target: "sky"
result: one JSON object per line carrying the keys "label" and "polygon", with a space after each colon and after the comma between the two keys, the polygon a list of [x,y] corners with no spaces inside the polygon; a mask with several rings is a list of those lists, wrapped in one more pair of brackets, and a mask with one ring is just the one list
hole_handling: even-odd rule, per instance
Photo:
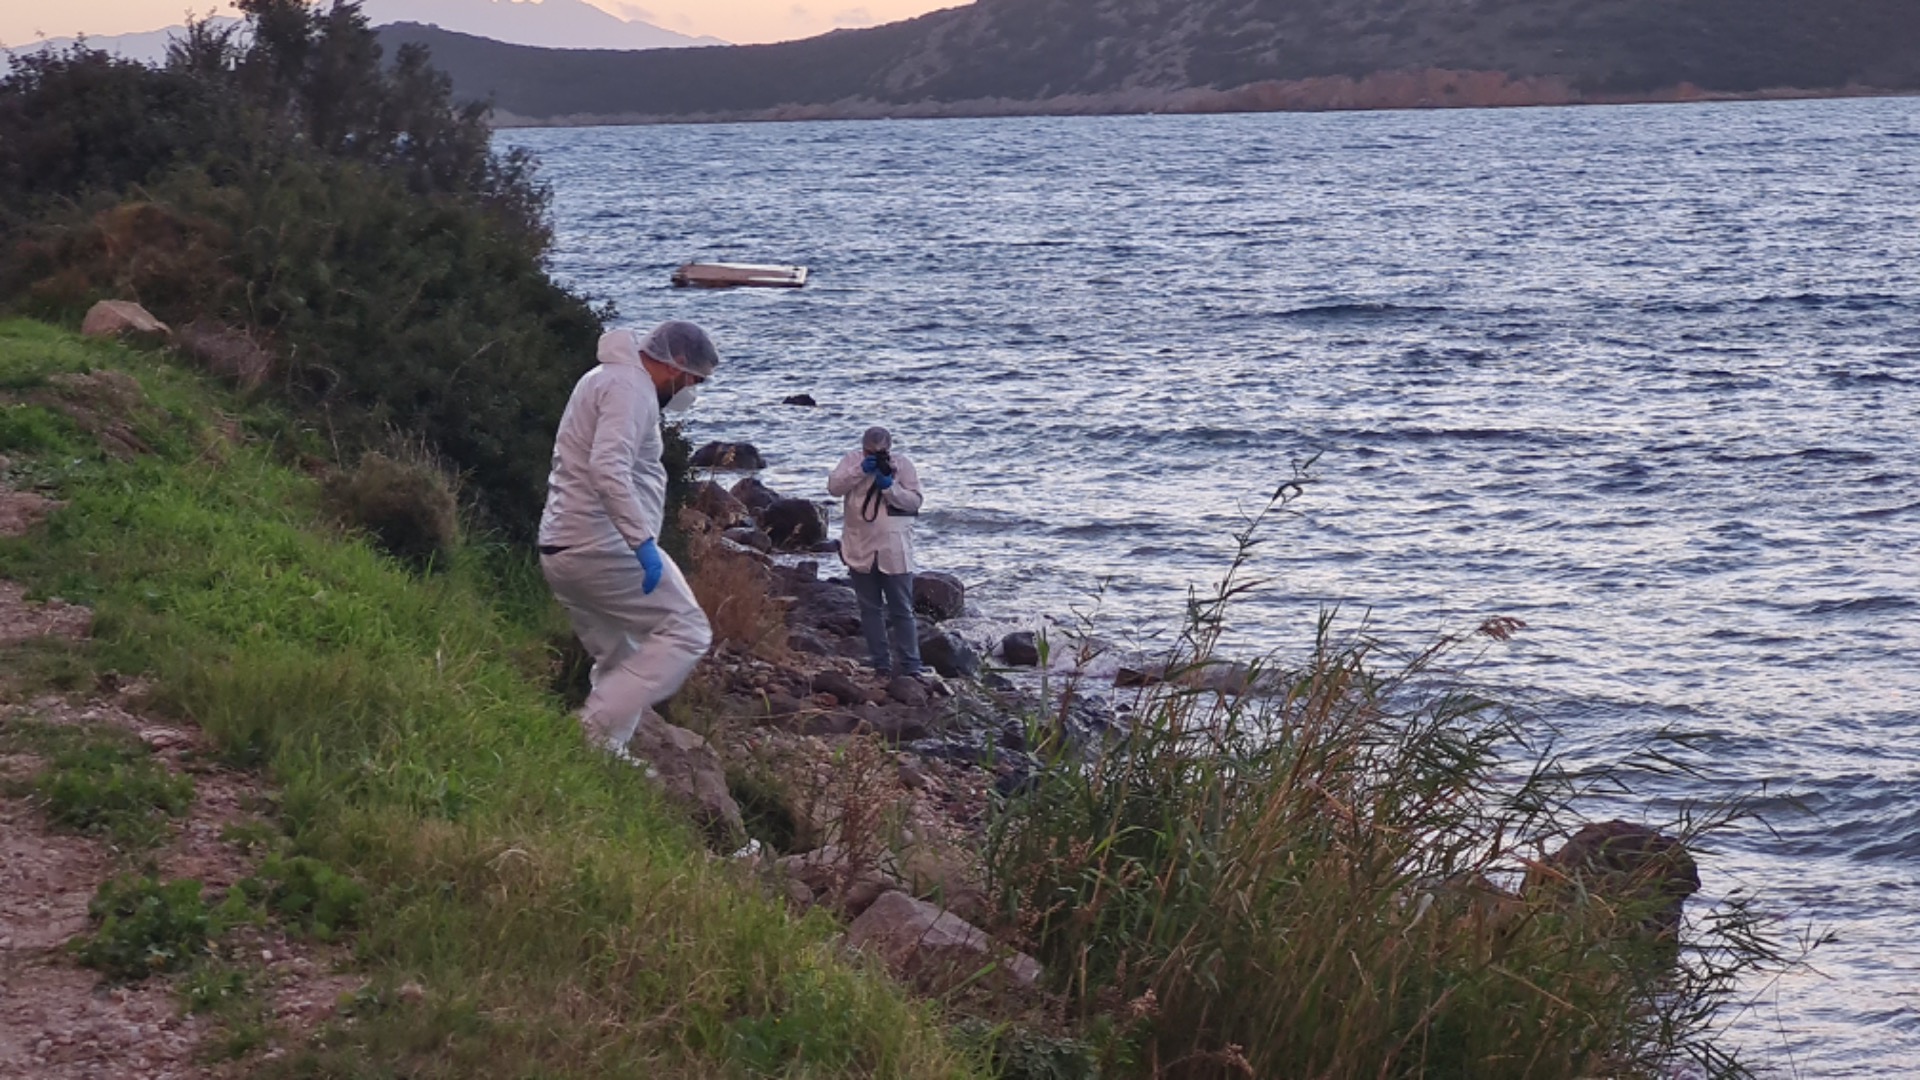
{"label": "sky", "polygon": [[[957,6],[964,0],[589,0],[597,6],[627,19],[640,19],[668,29],[695,36],[708,35],[737,43],[756,43],[807,37],[841,27],[862,27],[909,18],[939,8]],[[82,32],[98,36],[148,31],[182,23],[189,12],[231,14],[229,6],[210,0],[27,0],[0,0],[0,42],[23,45],[41,37],[68,37]]]}

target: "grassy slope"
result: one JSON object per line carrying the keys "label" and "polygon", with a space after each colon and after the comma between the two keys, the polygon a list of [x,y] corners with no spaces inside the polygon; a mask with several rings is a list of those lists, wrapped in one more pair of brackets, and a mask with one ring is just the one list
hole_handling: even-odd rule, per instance
{"label": "grassy slope", "polygon": [[[425,582],[321,524],[316,482],[275,459],[289,428],[153,358],[28,322],[0,322],[0,454],[11,458],[14,484],[39,483],[69,502],[36,537],[0,542],[0,575],[97,609],[93,666],[154,677],[156,707],[199,723],[231,758],[259,766],[284,793],[282,819],[295,848],[361,880],[374,896],[355,950],[376,989],[321,1048],[274,1063],[272,1076],[965,1076],[971,1068],[943,1043],[930,1017],[883,980],[849,969],[833,952],[824,920],[796,921],[704,856],[697,841],[634,774],[585,750],[573,722],[542,686],[541,588],[531,569],[502,553],[471,553],[447,574]],[[125,422],[154,452],[122,461],[103,453],[85,418]],[[130,408],[97,389],[59,376],[105,369],[131,373],[146,400]],[[427,988],[424,996],[390,992],[411,980]]]}

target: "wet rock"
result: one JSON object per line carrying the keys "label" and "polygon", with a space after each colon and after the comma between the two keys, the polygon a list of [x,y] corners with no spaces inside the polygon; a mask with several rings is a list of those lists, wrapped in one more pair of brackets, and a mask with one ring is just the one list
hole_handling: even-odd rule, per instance
{"label": "wet rock", "polygon": [[898,891],[884,893],[848,927],[846,942],[849,949],[869,951],[880,956],[895,973],[930,990],[961,985],[992,963],[1000,962],[995,979],[1020,987],[1032,987],[1042,971],[1036,961],[997,945],[981,930],[952,913]]}
{"label": "wet rock", "polygon": [[760,523],[778,549],[797,551],[809,550],[826,539],[826,523],[818,506],[806,499],[778,499],[759,514]]}
{"label": "wet rock", "polygon": [[724,538],[748,549],[765,554],[773,550],[772,540],[760,529],[753,527],[737,527],[728,529],[723,534]]}
{"label": "wet rock", "polygon": [[916,612],[938,621],[954,618],[964,614],[965,586],[955,575],[937,571],[922,571],[913,576],[913,605]]}
{"label": "wet rock", "polygon": [[651,773],[671,800],[689,812],[708,837],[715,850],[732,852],[745,842],[746,834],[739,807],[728,790],[724,766],[714,748],[700,735],[668,723],[649,711],[626,747],[631,754],[652,766]]}
{"label": "wet rock", "polygon": [[810,553],[839,555],[841,549],[841,542],[837,539],[830,539],[814,545],[809,549]]}
{"label": "wet rock", "polygon": [[782,498],[780,494],[768,487],[756,477],[749,476],[739,479],[728,492],[756,515]]}
{"label": "wet rock", "polygon": [[701,481],[693,485],[689,501],[691,506],[716,523],[727,526],[745,521],[750,517],[747,506],[718,484],[711,481]]}
{"label": "wet rock", "polygon": [[1529,869],[1522,884],[1522,896],[1530,902],[1571,903],[1583,895],[1596,898],[1640,922],[1648,930],[1671,934],[1679,928],[1685,900],[1701,887],[1696,862],[1681,842],[1650,827],[1617,820],[1584,825],[1565,845]]}
{"label": "wet rock", "polygon": [[765,462],[757,448],[750,443],[738,442],[710,442],[695,450],[690,459],[690,463],[693,467],[752,471],[765,468]]}
{"label": "wet rock", "polygon": [[817,402],[811,395],[803,393],[790,396],[782,400],[781,405],[805,407],[817,407]]}
{"label": "wet rock", "polygon": [[1036,634],[1031,631],[1021,631],[1006,635],[999,646],[1002,660],[1010,666],[1033,667],[1041,663]]}
{"label": "wet rock", "polygon": [[919,647],[922,661],[943,677],[952,678],[972,677],[979,672],[980,658],[977,652],[957,635],[924,624],[921,628]]}
{"label": "wet rock", "polygon": [[93,305],[84,317],[81,329],[82,336],[95,337],[149,336],[163,338],[170,334],[170,328],[137,303],[126,301],[102,300]]}

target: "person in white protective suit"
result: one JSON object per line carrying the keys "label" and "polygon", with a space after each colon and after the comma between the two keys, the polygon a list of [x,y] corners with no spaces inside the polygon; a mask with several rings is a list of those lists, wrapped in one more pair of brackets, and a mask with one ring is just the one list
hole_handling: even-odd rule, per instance
{"label": "person in white protective suit", "polygon": [[907,456],[893,453],[891,434],[883,427],[872,427],[863,436],[861,448],[844,456],[828,475],[828,494],[845,497],[840,556],[847,566],[859,602],[862,628],[873,668],[881,674],[922,675],[917,623],[913,611],[913,523],[924,501],[918,472]]}
{"label": "person in white protective suit", "polygon": [[580,716],[589,740],[623,757],[645,711],[676,692],[712,642],[709,624],[680,569],[659,548],[666,494],[661,414],[682,412],[718,365],[718,355],[706,332],[691,322],[669,320],[645,334],[626,328],[609,331],[598,340],[598,365],[578,381],[559,424],[538,540],[543,574],[593,660],[592,689]]}

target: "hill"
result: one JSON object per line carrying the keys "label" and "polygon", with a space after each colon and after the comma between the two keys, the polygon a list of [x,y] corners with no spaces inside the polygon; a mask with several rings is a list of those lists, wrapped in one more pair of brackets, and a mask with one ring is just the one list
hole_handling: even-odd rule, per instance
{"label": "hill", "polygon": [[1527,103],[1874,89],[1920,88],[1920,8],[1903,0],[1837,0],[1818,6],[1787,0],[1594,0],[1189,0],[981,0],[890,25],[781,44],[665,53],[542,52],[402,23],[385,29],[388,40],[425,42],[464,98],[493,101],[503,120],[744,118],[1062,111]]}

